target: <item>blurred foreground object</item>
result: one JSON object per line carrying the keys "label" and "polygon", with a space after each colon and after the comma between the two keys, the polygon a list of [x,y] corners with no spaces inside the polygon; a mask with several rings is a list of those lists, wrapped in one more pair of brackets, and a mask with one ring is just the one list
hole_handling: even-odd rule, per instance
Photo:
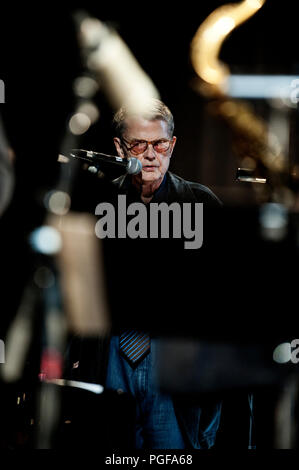
{"label": "blurred foreground object", "polygon": [[0,119],[0,214],[1,216],[8,205],[12,196],[14,181],[13,171],[11,163],[12,150],[10,149],[8,144],[6,138],[2,124],[1,117]]}
{"label": "blurred foreground object", "polygon": [[[226,244],[222,244],[219,251],[219,265],[226,267],[219,277],[225,279],[225,273],[230,262],[237,259],[239,264],[235,273],[225,285],[222,298],[234,299],[225,311],[234,310],[235,316],[230,323],[231,331],[238,332],[237,344],[226,344],[221,337],[217,347],[208,342],[186,344],[180,340],[173,344],[165,342],[160,353],[165,360],[159,372],[162,386],[171,390],[171,383],[182,391],[205,392],[219,388],[234,389],[238,387],[250,390],[268,386],[278,392],[273,412],[274,431],[268,426],[267,433],[273,433],[271,445],[275,448],[289,449],[298,447],[298,402],[299,390],[296,364],[292,361],[289,347],[289,354],[282,353],[290,343],[288,339],[297,334],[298,326],[292,305],[292,289],[298,281],[294,275],[297,263],[299,232],[298,209],[299,186],[296,146],[292,147],[292,108],[298,108],[298,77],[281,75],[231,75],[228,66],[218,59],[224,42],[234,30],[260,10],[267,0],[244,0],[237,3],[222,6],[211,13],[199,28],[191,43],[191,61],[198,77],[195,88],[206,99],[208,113],[224,122],[232,137],[232,150],[238,159],[237,182],[253,183],[257,206],[231,210],[231,221],[227,222],[229,209],[224,222],[230,229]],[[267,117],[267,121],[256,113],[257,104],[243,100],[259,100],[259,108]],[[174,357],[179,357],[182,362],[171,365],[168,347]],[[175,376],[175,370],[188,372],[180,377]],[[245,336],[250,339],[245,345]],[[294,259],[294,268],[290,267]],[[248,36],[250,45],[252,37]]]}
{"label": "blurred foreground object", "polygon": [[227,80],[229,76],[229,70],[227,66],[219,61],[218,57],[223,43],[233,30],[246,21],[258,11],[264,4],[266,0],[244,0],[236,4],[229,4],[220,7],[210,14],[206,20],[202,23],[192,41],[191,48],[191,59],[195,70],[198,76],[210,87],[209,92],[215,94],[225,94],[227,90]]}
{"label": "blurred foreground object", "polygon": [[98,241],[94,234],[95,221],[93,217],[87,214],[80,214],[70,213],[61,219],[52,215],[49,219],[49,224],[58,230],[62,238],[62,244],[63,248],[58,255],[58,260],[64,304],[70,330],[74,333],[84,336],[103,335],[108,333],[109,326],[106,293],[104,282],[104,275],[102,271],[103,264],[101,260],[102,255],[99,246]]}
{"label": "blurred foreground object", "polygon": [[[232,148],[239,161],[240,170],[248,170],[253,178],[239,178],[239,172],[236,180],[257,183],[268,182],[262,185],[253,185],[258,203],[275,202],[284,204],[288,208],[294,207],[296,202],[295,192],[298,188],[298,178],[297,173],[289,161],[288,148],[282,140],[283,129],[289,126],[287,112],[282,112],[277,118],[277,110],[275,104],[279,98],[279,104],[288,110],[294,101],[294,85],[296,81],[294,76],[267,76],[243,75],[234,76],[230,74],[229,67],[218,59],[224,41],[238,26],[246,21],[261,9],[267,0],[246,0],[233,4],[229,4],[218,8],[201,24],[192,41],[190,50],[192,64],[199,78],[196,87],[197,91],[207,99],[207,110],[211,115],[220,119],[226,124],[232,135]],[[270,118],[268,123],[255,112],[254,106],[243,99],[271,99],[270,106]],[[275,122],[280,119],[280,126]]]}
{"label": "blurred foreground object", "polygon": [[78,29],[79,41],[86,59],[87,67],[97,75],[98,79],[113,107],[117,109],[124,105],[130,112],[135,113],[144,112],[148,101],[152,98],[159,98],[159,93],[151,80],[142,69],[127,46],[115,30],[105,24],[97,19],[89,17],[86,13],[78,12],[75,16]]}

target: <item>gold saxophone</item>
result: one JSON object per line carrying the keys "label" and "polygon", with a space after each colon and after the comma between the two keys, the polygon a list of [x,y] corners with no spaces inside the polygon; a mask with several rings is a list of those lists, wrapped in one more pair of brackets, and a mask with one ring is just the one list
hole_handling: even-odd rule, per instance
{"label": "gold saxophone", "polygon": [[262,178],[255,178],[256,182],[263,182],[267,181],[268,185],[254,185],[259,201],[274,200],[281,202],[290,201],[289,178],[289,170],[287,160],[276,140],[270,141],[267,123],[258,116],[250,105],[238,100],[233,100],[227,96],[228,80],[230,73],[228,66],[219,60],[220,51],[223,43],[233,30],[246,21],[261,9],[267,0],[244,0],[236,4],[223,5],[210,14],[198,29],[191,43],[190,55],[192,64],[200,80],[199,90],[202,95],[209,99],[208,109],[213,115],[222,118],[228,125],[233,135],[233,150],[242,162],[247,162],[249,167]]}

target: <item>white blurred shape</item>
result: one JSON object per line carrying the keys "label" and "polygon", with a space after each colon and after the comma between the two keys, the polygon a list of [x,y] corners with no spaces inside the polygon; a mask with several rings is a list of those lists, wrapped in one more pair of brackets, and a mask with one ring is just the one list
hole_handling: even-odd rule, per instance
{"label": "white blurred shape", "polygon": [[88,99],[94,96],[97,91],[98,91],[99,87],[99,85],[96,80],[90,77],[84,76],[75,79],[74,84],[74,91],[77,96]]}
{"label": "white blurred shape", "polygon": [[52,191],[46,195],[45,200],[45,204],[48,210],[52,212],[53,214],[58,215],[64,215],[68,213],[71,205],[71,199],[68,193],[67,193],[63,191],[54,190]]}
{"label": "white blurred shape", "polygon": [[90,166],[88,169],[89,172],[94,174],[98,173],[99,170],[94,166]]}
{"label": "white blurred shape", "polygon": [[288,216],[287,210],[282,204],[274,203],[266,203],[261,207],[259,216],[259,220],[262,234],[264,238],[270,240],[275,241],[279,241],[283,239],[287,232]]}
{"label": "white blurred shape", "polygon": [[91,120],[90,119],[85,113],[79,112],[74,114],[71,118],[69,122],[69,128],[73,135],[81,135],[85,133],[89,128],[91,124]]}
{"label": "white blurred shape", "polygon": [[292,103],[295,99],[299,101],[298,94],[298,84],[296,84],[299,78],[298,76],[286,75],[243,75],[233,74],[228,77],[227,82],[228,89],[227,94],[232,97],[236,98],[253,99],[271,99],[290,100]]}
{"label": "white blurred shape", "polygon": [[0,340],[0,364],[4,364],[5,362],[5,344],[3,340]]}
{"label": "white blurred shape", "polygon": [[96,105],[89,101],[86,101],[80,105],[78,109],[78,113],[82,113],[86,115],[90,120],[91,124],[93,124],[99,119],[100,113],[98,108]]}
{"label": "white blurred shape", "polygon": [[100,394],[104,392],[104,388],[102,385],[98,384],[90,383],[79,381],[60,379],[53,379],[47,380],[42,380],[47,383],[51,383],[60,386],[64,386],[73,387],[85,390],[87,390],[96,394]]}
{"label": "white blurred shape", "polygon": [[291,359],[291,344],[287,342],[285,343],[280,344],[274,349],[273,356],[273,360],[279,364],[283,364],[289,362]]}
{"label": "white blurred shape", "polygon": [[61,237],[58,231],[52,227],[48,226],[43,226],[34,230],[30,236],[30,242],[34,250],[40,253],[48,255],[52,255],[57,253],[61,250],[62,242]]}

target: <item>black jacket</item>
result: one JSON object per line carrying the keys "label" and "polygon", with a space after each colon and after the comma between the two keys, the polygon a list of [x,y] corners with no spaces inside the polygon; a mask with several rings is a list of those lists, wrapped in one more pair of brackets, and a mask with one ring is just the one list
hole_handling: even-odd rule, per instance
{"label": "black jacket", "polygon": [[[207,187],[199,183],[188,181],[168,171],[166,175],[167,180],[166,183],[168,186],[167,191],[166,202],[170,203],[173,202],[178,202],[182,203],[187,202],[201,202],[206,204],[209,206],[218,207],[223,204],[214,193]],[[129,180],[129,175],[125,175],[118,178],[113,182],[120,192],[126,192]],[[164,198],[160,198],[158,199],[165,200]]]}

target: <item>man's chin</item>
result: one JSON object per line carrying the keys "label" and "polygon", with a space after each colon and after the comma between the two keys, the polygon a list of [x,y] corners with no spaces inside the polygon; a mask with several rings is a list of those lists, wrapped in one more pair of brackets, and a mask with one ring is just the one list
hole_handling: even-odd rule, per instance
{"label": "man's chin", "polygon": [[143,181],[152,182],[159,181],[157,180],[161,179],[161,174],[157,174],[157,172],[147,172],[143,170],[142,171],[142,179]]}

